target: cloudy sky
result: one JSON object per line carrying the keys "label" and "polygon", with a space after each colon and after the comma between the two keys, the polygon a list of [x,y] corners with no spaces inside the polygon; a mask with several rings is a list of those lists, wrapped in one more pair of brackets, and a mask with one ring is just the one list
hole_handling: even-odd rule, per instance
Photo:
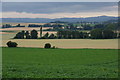
{"label": "cloudy sky", "polygon": [[3,2],[89,2],[87,1],[92,2],[119,2],[119,0],[0,0]]}
{"label": "cloudy sky", "polygon": [[89,17],[105,15],[108,16],[117,16],[118,14],[118,3],[116,2],[3,2],[2,5],[2,11],[0,13],[2,13],[2,17],[5,18],[55,18],[72,17],[76,18],[83,17]]}

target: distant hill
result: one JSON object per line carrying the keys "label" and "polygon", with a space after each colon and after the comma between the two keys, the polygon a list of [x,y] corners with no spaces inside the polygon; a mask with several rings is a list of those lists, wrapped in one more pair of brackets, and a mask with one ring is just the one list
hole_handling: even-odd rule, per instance
{"label": "distant hill", "polygon": [[[117,20],[118,18],[119,17],[105,16],[96,16],[98,17],[94,17],[80,18],[57,18],[53,19],[45,18],[2,18],[2,22],[4,23],[5,22],[12,22],[17,23],[21,22],[26,23],[48,23],[56,21],[70,22],[82,22],[80,21],[89,22],[102,22],[112,20]],[[0,18],[0,20],[1,20],[1,19]]]}

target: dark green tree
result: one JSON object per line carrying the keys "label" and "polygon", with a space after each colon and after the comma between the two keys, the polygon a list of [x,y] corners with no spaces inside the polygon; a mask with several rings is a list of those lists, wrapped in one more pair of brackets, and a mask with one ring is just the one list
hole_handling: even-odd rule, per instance
{"label": "dark green tree", "polygon": [[50,43],[46,43],[44,47],[45,48],[51,48],[51,44]]}
{"label": "dark green tree", "polygon": [[42,38],[42,25],[40,28],[40,38]]}
{"label": "dark green tree", "polygon": [[101,29],[105,28],[105,25],[103,24],[96,24],[94,27],[94,29],[99,29],[97,28]]}
{"label": "dark green tree", "polygon": [[16,26],[16,27],[20,27],[22,25],[19,24],[17,25]]}
{"label": "dark green tree", "polygon": [[26,30],[25,37],[26,35],[26,39],[30,39],[31,37],[28,30],[27,32]]}
{"label": "dark green tree", "polygon": [[50,38],[49,37],[49,33],[48,32],[41,38],[46,39]]}
{"label": "dark green tree", "polygon": [[58,31],[57,34],[57,38],[60,39],[62,38],[62,31]]}
{"label": "dark green tree", "polygon": [[89,33],[85,32],[83,32],[83,37],[84,39],[88,39],[89,37]]}
{"label": "dark green tree", "polygon": [[32,30],[31,33],[31,39],[37,39],[38,37],[38,32],[36,30]]}
{"label": "dark green tree", "polygon": [[25,33],[24,29],[22,32],[21,30],[21,38],[24,39]]}
{"label": "dark green tree", "polygon": [[52,33],[49,37],[49,39],[55,39],[55,35]]}
{"label": "dark green tree", "polygon": [[17,33],[15,37],[13,38],[18,39],[24,39],[25,31],[24,30],[22,31]]}
{"label": "dark green tree", "polygon": [[106,39],[111,39],[115,37],[115,33],[111,30],[110,30],[107,29],[103,31],[103,38]]}
{"label": "dark green tree", "polygon": [[103,38],[102,31],[101,29],[93,29],[92,31],[91,29],[90,35],[91,33],[91,38],[94,39],[102,39]]}
{"label": "dark green tree", "polygon": [[84,37],[84,33],[83,32],[79,32],[79,38],[83,39]]}
{"label": "dark green tree", "polygon": [[7,44],[8,47],[17,47],[18,44],[16,42],[8,41]]}

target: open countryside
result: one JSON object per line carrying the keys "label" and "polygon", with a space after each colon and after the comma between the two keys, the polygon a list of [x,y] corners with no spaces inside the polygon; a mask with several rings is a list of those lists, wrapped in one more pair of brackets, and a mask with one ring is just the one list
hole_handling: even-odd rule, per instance
{"label": "open countryside", "polygon": [[[10,28],[6,30],[4,30],[5,34],[3,32],[2,35],[2,42],[3,60],[3,77],[6,78],[117,78],[118,76],[118,67],[117,69],[118,63],[117,65],[118,61],[118,39],[13,39],[14,36],[20,31],[25,29],[26,30],[26,28],[21,28],[21,30],[20,30],[16,28]],[[17,42],[18,46],[18,48],[5,48],[7,47],[6,43],[9,41]],[[52,45],[59,49],[43,49],[46,43],[50,43]],[[35,29],[39,31],[39,28],[31,28],[34,29]],[[30,30],[31,32],[31,29],[27,28],[27,30]],[[45,32],[43,32],[43,35],[47,33]],[[57,33],[51,32],[55,34]],[[40,31],[39,34],[40,36]]]}
{"label": "open countryside", "polygon": [[[17,3],[19,2],[14,3],[3,3],[3,12],[4,12],[2,20],[3,23],[0,24],[0,39],[2,40],[0,46],[2,49],[2,74],[2,78],[6,80],[7,79],[18,79],[22,80],[27,79],[49,79],[47,78],[54,79],[52,78],[59,79],[67,79],[72,78],[72,79],[76,78],[81,79],[91,78],[100,79],[98,78],[106,79],[113,78],[118,79],[118,72],[119,74],[118,63],[119,59],[118,57],[118,53],[120,49],[118,44],[120,39],[120,26],[118,21],[118,17],[116,17],[116,11],[118,11],[117,3],[96,3],[92,3],[87,2],[83,3],[79,2],[76,3],[72,2],[71,3],[67,2],[55,3],[51,2],[45,3],[37,2],[39,3],[28,2],[24,3]],[[100,15],[96,14],[99,13]]]}
{"label": "open countryside", "polygon": [[[12,39],[15,35],[16,33],[22,30],[30,30],[30,31],[34,29],[37,30],[41,29],[39,28],[31,28],[25,27],[27,28],[14,28],[2,29],[0,30],[4,32],[0,33],[2,34],[2,45],[0,45],[0,46],[7,47],[6,43],[9,41],[13,41],[18,43],[19,44],[18,47],[38,47],[43,48],[44,44],[48,42],[49,43],[50,43],[55,46],[59,48],[93,48],[108,49],[116,49],[120,48],[118,46],[118,40],[120,39],[97,39],[99,40],[91,39],[44,39],[46,40],[42,39],[36,39],[38,40],[32,39]],[[56,31],[45,31],[44,30],[43,35],[48,32],[51,33],[57,34],[56,33]],[[49,27],[47,28],[42,28],[44,29],[48,29]],[[41,32],[38,32],[38,36],[40,33]]]}

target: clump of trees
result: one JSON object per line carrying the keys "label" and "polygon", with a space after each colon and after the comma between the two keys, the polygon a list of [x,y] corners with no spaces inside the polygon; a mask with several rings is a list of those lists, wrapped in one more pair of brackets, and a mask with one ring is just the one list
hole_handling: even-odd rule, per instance
{"label": "clump of trees", "polygon": [[29,39],[31,38],[29,31],[26,31],[25,35],[26,37],[24,38]]}
{"label": "clump of trees", "polygon": [[53,34],[49,34],[48,32],[44,35],[42,37],[42,27],[40,27],[40,37],[38,37],[38,31],[34,30],[30,31],[31,32],[27,31],[23,31],[19,32],[15,35],[14,39],[40,39],[38,38],[43,39],[53,39],[58,38]]}
{"label": "clump of trees", "polygon": [[29,23],[28,27],[42,27],[42,25],[30,24]]}
{"label": "clump of trees", "polygon": [[20,31],[22,32],[18,32],[14,38],[17,39],[24,39],[25,31]]}
{"label": "clump of trees", "polygon": [[58,39],[84,39],[89,38],[89,33],[85,32],[73,31],[69,31],[71,30],[67,31],[58,31],[57,34]]}
{"label": "clump of trees", "polygon": [[111,30],[105,29],[106,30],[98,29],[93,29],[95,30],[91,30],[90,35],[91,33],[91,38],[94,39],[110,39],[117,38],[117,34]]}
{"label": "clump of trees", "polygon": [[21,24],[18,24],[15,26],[12,27],[26,27],[21,25],[19,25]]}
{"label": "clump of trees", "polygon": [[95,29],[90,32],[92,40],[93,39],[101,39],[102,37],[102,30],[100,29]]}
{"label": "clump of trees", "polygon": [[6,24],[2,25],[2,28],[11,28],[13,26],[10,24]]}
{"label": "clump of trees", "polygon": [[29,34],[29,31],[23,31],[19,32],[15,35],[14,39],[37,39],[38,37],[38,32],[36,30],[32,30]]}
{"label": "clump of trees", "polygon": [[8,41],[7,44],[8,47],[17,47],[18,44],[16,42]]}
{"label": "clump of trees", "polygon": [[19,24],[15,25],[17,26],[13,26],[10,24],[5,24],[1,26],[3,27],[1,28],[7,28],[18,27],[26,27]]}

